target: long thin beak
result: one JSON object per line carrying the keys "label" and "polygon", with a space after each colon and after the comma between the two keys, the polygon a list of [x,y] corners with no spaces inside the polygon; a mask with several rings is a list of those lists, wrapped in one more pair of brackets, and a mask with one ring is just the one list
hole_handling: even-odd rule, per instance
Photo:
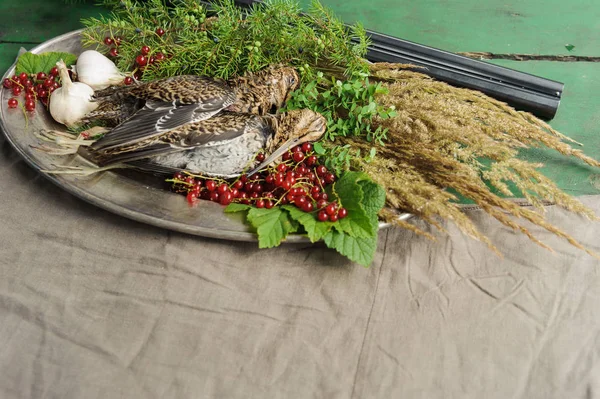
{"label": "long thin beak", "polygon": [[266,158],[264,161],[251,171],[246,174],[251,175],[266,167],[284,154],[288,150],[299,142],[299,138],[294,138],[288,140],[282,144],[279,148]]}

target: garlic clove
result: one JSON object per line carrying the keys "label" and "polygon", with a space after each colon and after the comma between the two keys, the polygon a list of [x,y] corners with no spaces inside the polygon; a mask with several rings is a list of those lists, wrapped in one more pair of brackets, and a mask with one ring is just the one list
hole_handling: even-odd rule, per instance
{"label": "garlic clove", "polygon": [[88,50],[80,53],[75,67],[77,72],[78,81],[86,84],[95,90],[100,90],[110,86],[122,84],[125,74],[121,73],[113,62],[105,56],[97,51],[93,50]]}

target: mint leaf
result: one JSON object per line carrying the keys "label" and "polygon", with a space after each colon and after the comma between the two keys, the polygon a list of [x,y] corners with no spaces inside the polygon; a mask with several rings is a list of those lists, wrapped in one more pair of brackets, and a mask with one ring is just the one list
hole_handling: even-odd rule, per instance
{"label": "mint leaf", "polygon": [[293,206],[287,205],[282,207],[289,212],[291,218],[299,222],[305,230],[312,243],[316,242],[322,239],[331,229],[334,223],[330,222],[324,222],[318,221],[312,213],[305,212]]}
{"label": "mint leaf", "polygon": [[348,215],[346,218],[339,220],[339,227],[345,232],[354,237],[367,238],[371,237],[377,233],[377,224],[373,225],[372,218],[367,213],[363,205],[364,197],[363,187],[357,183],[360,181],[370,181],[368,175],[358,172],[345,172],[334,185],[334,192],[338,197],[343,207],[347,209]]}
{"label": "mint leaf", "polygon": [[225,208],[224,212],[227,213],[233,213],[247,210],[252,208],[252,206],[244,204],[238,203],[231,203]]}
{"label": "mint leaf", "polygon": [[259,241],[259,248],[271,248],[277,246],[286,238],[288,234],[297,231],[298,227],[298,223],[290,218],[289,214],[280,208],[265,209],[267,208],[253,208],[249,210],[247,217],[248,221],[256,228]]}
{"label": "mint leaf", "polygon": [[332,229],[324,238],[324,242],[328,247],[336,250],[337,252],[355,262],[360,264],[365,267],[369,267],[373,261],[377,246],[377,234],[367,238],[357,238],[341,232],[336,229]]}
{"label": "mint leaf", "polygon": [[70,53],[62,52],[49,52],[38,54],[34,54],[30,52],[26,52],[19,57],[16,67],[16,75],[24,72],[28,74],[33,74],[39,72],[43,72],[48,74],[58,61],[63,60],[67,66],[74,64],[78,60],[76,56]]}

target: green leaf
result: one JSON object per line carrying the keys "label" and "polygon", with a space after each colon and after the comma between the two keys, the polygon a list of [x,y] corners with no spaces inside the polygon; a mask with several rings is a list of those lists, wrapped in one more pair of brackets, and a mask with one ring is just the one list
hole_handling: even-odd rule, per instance
{"label": "green leaf", "polygon": [[245,211],[252,208],[252,206],[244,204],[238,203],[231,203],[225,208],[224,212],[227,213],[233,213],[243,211]]}
{"label": "green leaf", "polygon": [[373,261],[377,246],[377,242],[378,238],[377,234],[367,238],[356,238],[335,229],[332,229],[324,238],[325,244],[330,248],[334,249],[342,255],[347,257],[351,260],[360,264],[368,268]]}
{"label": "green leaf", "polygon": [[319,142],[317,142],[313,144],[313,148],[316,154],[322,155],[326,153],[326,151],[322,144]]}
{"label": "green leaf", "polygon": [[291,217],[302,225],[312,243],[319,241],[331,230],[333,223],[331,222],[322,222],[317,220],[314,214],[301,211],[300,209],[290,205],[284,205],[283,208],[288,211]]}
{"label": "green leaf", "polygon": [[339,227],[345,232],[353,237],[362,238],[368,238],[377,234],[377,225],[373,225],[372,220],[372,216],[368,215],[362,204],[364,200],[364,192],[362,186],[357,183],[362,180],[369,181],[369,177],[365,173],[357,172],[345,172],[334,185],[334,191],[338,197],[343,207],[347,209],[348,215],[346,218],[339,220]]}
{"label": "green leaf", "polygon": [[249,210],[247,218],[250,223],[256,228],[259,240],[259,248],[270,248],[278,246],[287,236],[290,233],[297,231],[298,227],[298,223],[289,217],[288,213],[277,207],[271,209],[261,208],[253,208]]}
{"label": "green leaf", "polygon": [[28,52],[26,52],[19,57],[16,67],[16,75],[24,72],[28,74],[33,74],[39,72],[43,72],[48,74],[58,61],[63,60],[67,66],[74,64],[78,60],[76,56],[70,53],[62,52],[48,52],[39,54],[35,54]]}

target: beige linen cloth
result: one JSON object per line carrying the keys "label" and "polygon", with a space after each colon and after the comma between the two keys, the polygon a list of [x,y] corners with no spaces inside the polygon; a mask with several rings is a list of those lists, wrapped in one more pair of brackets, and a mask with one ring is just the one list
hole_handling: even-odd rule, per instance
{"label": "beige linen cloth", "polygon": [[[1,138],[0,150],[0,399],[27,398],[429,398],[600,398],[600,262],[536,227],[534,233],[557,251],[550,253],[500,225],[480,211],[468,212],[481,230],[491,237],[505,255],[501,260],[481,244],[461,235],[452,225],[433,242],[400,229],[382,230],[376,260],[368,269],[353,264],[322,246],[286,245],[270,250],[259,250],[254,243],[229,242],[184,235],[133,222],[89,205],[52,185],[22,162]],[[599,253],[600,226],[550,206],[547,218]],[[581,200],[600,214],[600,197],[585,197]]]}

